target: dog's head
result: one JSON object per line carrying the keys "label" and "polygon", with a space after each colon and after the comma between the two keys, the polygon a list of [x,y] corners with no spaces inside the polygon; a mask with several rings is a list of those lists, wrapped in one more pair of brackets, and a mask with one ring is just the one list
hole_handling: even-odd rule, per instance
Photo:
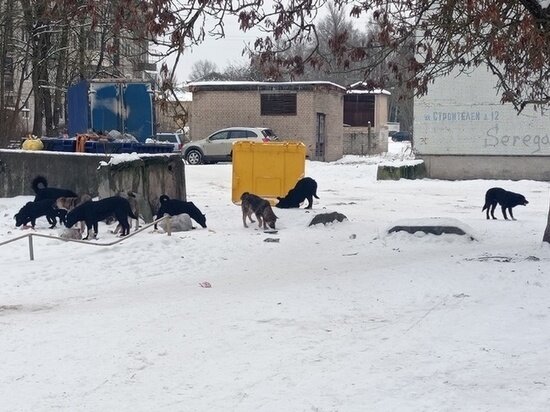
{"label": "dog's head", "polygon": [[14,218],[16,222],[16,227],[18,227],[25,224],[28,220],[28,208],[34,203],[32,202],[28,202],[28,203],[24,205],[14,217]]}
{"label": "dog's head", "polygon": [[268,213],[267,216],[264,216],[264,220],[267,225],[272,229],[275,229],[276,220],[278,219],[276,215],[272,212],[270,213]]}
{"label": "dog's head", "polygon": [[202,226],[201,227],[205,228],[207,227],[206,222],[206,218],[204,214],[200,213],[198,217],[197,222],[198,223]]}
{"label": "dog's head", "polygon": [[520,204],[525,206],[526,205],[529,203],[523,195],[520,195],[520,202],[521,202]]}
{"label": "dog's head", "polygon": [[65,221],[64,223],[67,228],[71,228],[78,220],[75,213],[72,211],[68,213],[67,213],[65,217]]}
{"label": "dog's head", "polygon": [[275,206],[279,208],[296,208],[300,206],[300,203],[295,201],[296,200],[291,198],[287,197],[282,198],[277,196],[278,202]]}
{"label": "dog's head", "polygon": [[162,204],[169,200],[170,200],[169,196],[165,195],[161,195],[159,199],[159,202]]}
{"label": "dog's head", "polygon": [[187,214],[188,213],[190,217],[198,223],[201,227],[205,228],[207,227],[206,222],[206,216],[200,210],[193,202],[188,202],[186,203],[188,210]]}
{"label": "dog's head", "polygon": [[19,211],[14,217],[14,218],[16,222],[16,227],[19,227],[24,224],[25,220],[25,217]]}

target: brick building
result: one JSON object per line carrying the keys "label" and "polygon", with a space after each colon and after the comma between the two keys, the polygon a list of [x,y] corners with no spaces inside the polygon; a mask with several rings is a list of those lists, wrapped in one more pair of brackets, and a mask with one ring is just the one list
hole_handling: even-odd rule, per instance
{"label": "brick building", "polygon": [[280,140],[301,141],[306,145],[309,158],[313,160],[333,161],[343,157],[343,98],[346,92],[345,88],[334,83],[322,81],[298,82],[214,82],[195,82],[188,85],[189,90],[193,95],[191,106],[190,127],[191,140],[203,139],[218,129],[235,126],[260,127],[268,127],[274,130]]}

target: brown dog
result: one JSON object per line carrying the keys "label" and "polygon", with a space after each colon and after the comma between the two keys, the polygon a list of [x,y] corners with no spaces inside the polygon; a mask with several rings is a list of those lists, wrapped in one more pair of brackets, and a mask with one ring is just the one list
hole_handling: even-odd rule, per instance
{"label": "brown dog", "polygon": [[243,219],[243,223],[244,227],[248,227],[246,223],[246,217],[248,217],[253,223],[252,214],[254,214],[258,220],[259,226],[261,229],[263,224],[264,231],[268,229],[268,225],[271,229],[275,229],[275,225],[277,218],[273,211],[269,202],[261,197],[246,192],[241,195],[241,204]]}
{"label": "brown dog", "polygon": [[[88,201],[92,201],[92,197],[88,194],[82,194],[75,197],[61,197],[57,198],[54,207],[59,210],[65,210],[66,212],[65,214],[71,211],[78,206]],[[82,233],[84,232],[85,224],[82,220],[80,223],[80,229]],[[59,219],[65,224],[65,216]]]}
{"label": "brown dog", "polygon": [[68,212],[80,205],[88,201],[92,200],[91,196],[87,194],[82,194],[75,197],[61,197],[57,198],[55,204],[58,209],[63,209]]}

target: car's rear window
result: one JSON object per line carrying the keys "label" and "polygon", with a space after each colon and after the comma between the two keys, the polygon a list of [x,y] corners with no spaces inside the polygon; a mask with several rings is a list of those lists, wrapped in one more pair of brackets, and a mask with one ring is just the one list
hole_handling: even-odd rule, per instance
{"label": "car's rear window", "polygon": [[266,129],[262,130],[263,135],[266,137],[275,137],[275,136],[274,132],[270,129]]}
{"label": "car's rear window", "polygon": [[165,141],[173,143],[178,143],[178,142],[175,135],[158,135],[157,138],[158,141]]}

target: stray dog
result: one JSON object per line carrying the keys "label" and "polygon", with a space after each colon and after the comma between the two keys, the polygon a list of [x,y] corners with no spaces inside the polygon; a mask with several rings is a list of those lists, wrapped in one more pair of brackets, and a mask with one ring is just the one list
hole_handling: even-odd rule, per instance
{"label": "stray dog", "polygon": [[[204,214],[195,206],[193,202],[186,202],[181,200],[175,199],[171,199],[166,195],[161,195],[159,200],[160,202],[160,206],[155,220],[157,220],[166,214],[173,216],[178,215],[184,213],[188,214],[192,219],[202,227],[206,229],[206,218]],[[157,229],[157,224],[155,224],[153,229]]]}
{"label": "stray dog", "polygon": [[[137,198],[136,193],[131,191],[125,192],[120,191],[115,195],[127,199],[130,205],[133,214],[138,217],[136,220],[135,228],[136,232],[139,229],[139,207]],[[122,227],[119,222],[113,232],[115,235],[119,232]],[[131,226],[131,222],[129,222],[130,228]]]}
{"label": "stray dog", "polygon": [[512,220],[516,220],[513,215],[512,208],[518,205],[526,205],[529,203],[523,195],[505,190],[501,188],[496,187],[488,190],[485,196],[485,205],[483,206],[482,211],[486,211],[486,218],[489,219],[489,212],[494,220],[495,218],[494,211],[498,203],[500,204],[504,218],[504,219],[508,220],[506,209],[508,209]]}
{"label": "stray dog", "polygon": [[313,197],[319,199],[316,192],[317,190],[317,183],[313,178],[306,177],[299,180],[296,184],[294,188],[290,190],[288,194],[283,198],[277,197],[279,201],[275,206],[279,208],[299,208],[301,203],[308,199],[308,205],[305,209],[312,209]]}
{"label": "stray dog", "polygon": [[253,212],[258,220],[260,229],[263,225],[264,230],[268,230],[268,225],[271,229],[275,229],[275,225],[277,218],[273,211],[269,202],[261,197],[246,192],[241,195],[241,203],[243,223],[244,227],[247,228],[246,217],[248,217],[252,223],[253,221],[252,216]]}
{"label": "stray dog", "polygon": [[40,200],[49,199],[56,199],[60,197],[77,197],[77,194],[70,190],[48,187],[48,183],[46,178],[42,176],[38,176],[33,179],[32,184],[32,188],[36,195],[34,200],[35,202]]}
{"label": "stray dog", "polygon": [[105,219],[110,216],[114,215],[122,227],[121,236],[125,236],[129,233],[130,229],[128,221],[128,217],[135,219],[138,218],[133,214],[128,200],[118,196],[114,196],[95,201],[88,201],[78,206],[67,214],[65,226],[70,229],[77,221],[85,221],[87,228],[87,236],[83,239],[88,239],[91,229],[96,235],[98,232],[98,222]]}
{"label": "stray dog", "polygon": [[[64,224],[66,220],[66,214],[76,207],[88,201],[92,201],[92,197],[88,194],[82,194],[75,197],[61,197],[57,198],[55,202],[54,207],[58,209],[58,214],[60,218],[60,222]],[[82,220],[81,225],[81,232],[83,232],[85,224]]]}
{"label": "stray dog", "polygon": [[51,229],[55,227],[57,223],[57,211],[53,208],[54,203],[54,199],[45,199],[39,201],[29,202],[22,207],[14,217],[16,221],[16,228],[22,225],[26,225],[30,222],[33,229],[35,228],[36,219],[42,216],[46,216]]}
{"label": "stray dog", "polygon": [[61,197],[57,198],[55,202],[55,206],[59,209],[63,209],[69,212],[78,206],[88,201],[92,201],[92,197],[88,194],[83,194],[73,197]]}

